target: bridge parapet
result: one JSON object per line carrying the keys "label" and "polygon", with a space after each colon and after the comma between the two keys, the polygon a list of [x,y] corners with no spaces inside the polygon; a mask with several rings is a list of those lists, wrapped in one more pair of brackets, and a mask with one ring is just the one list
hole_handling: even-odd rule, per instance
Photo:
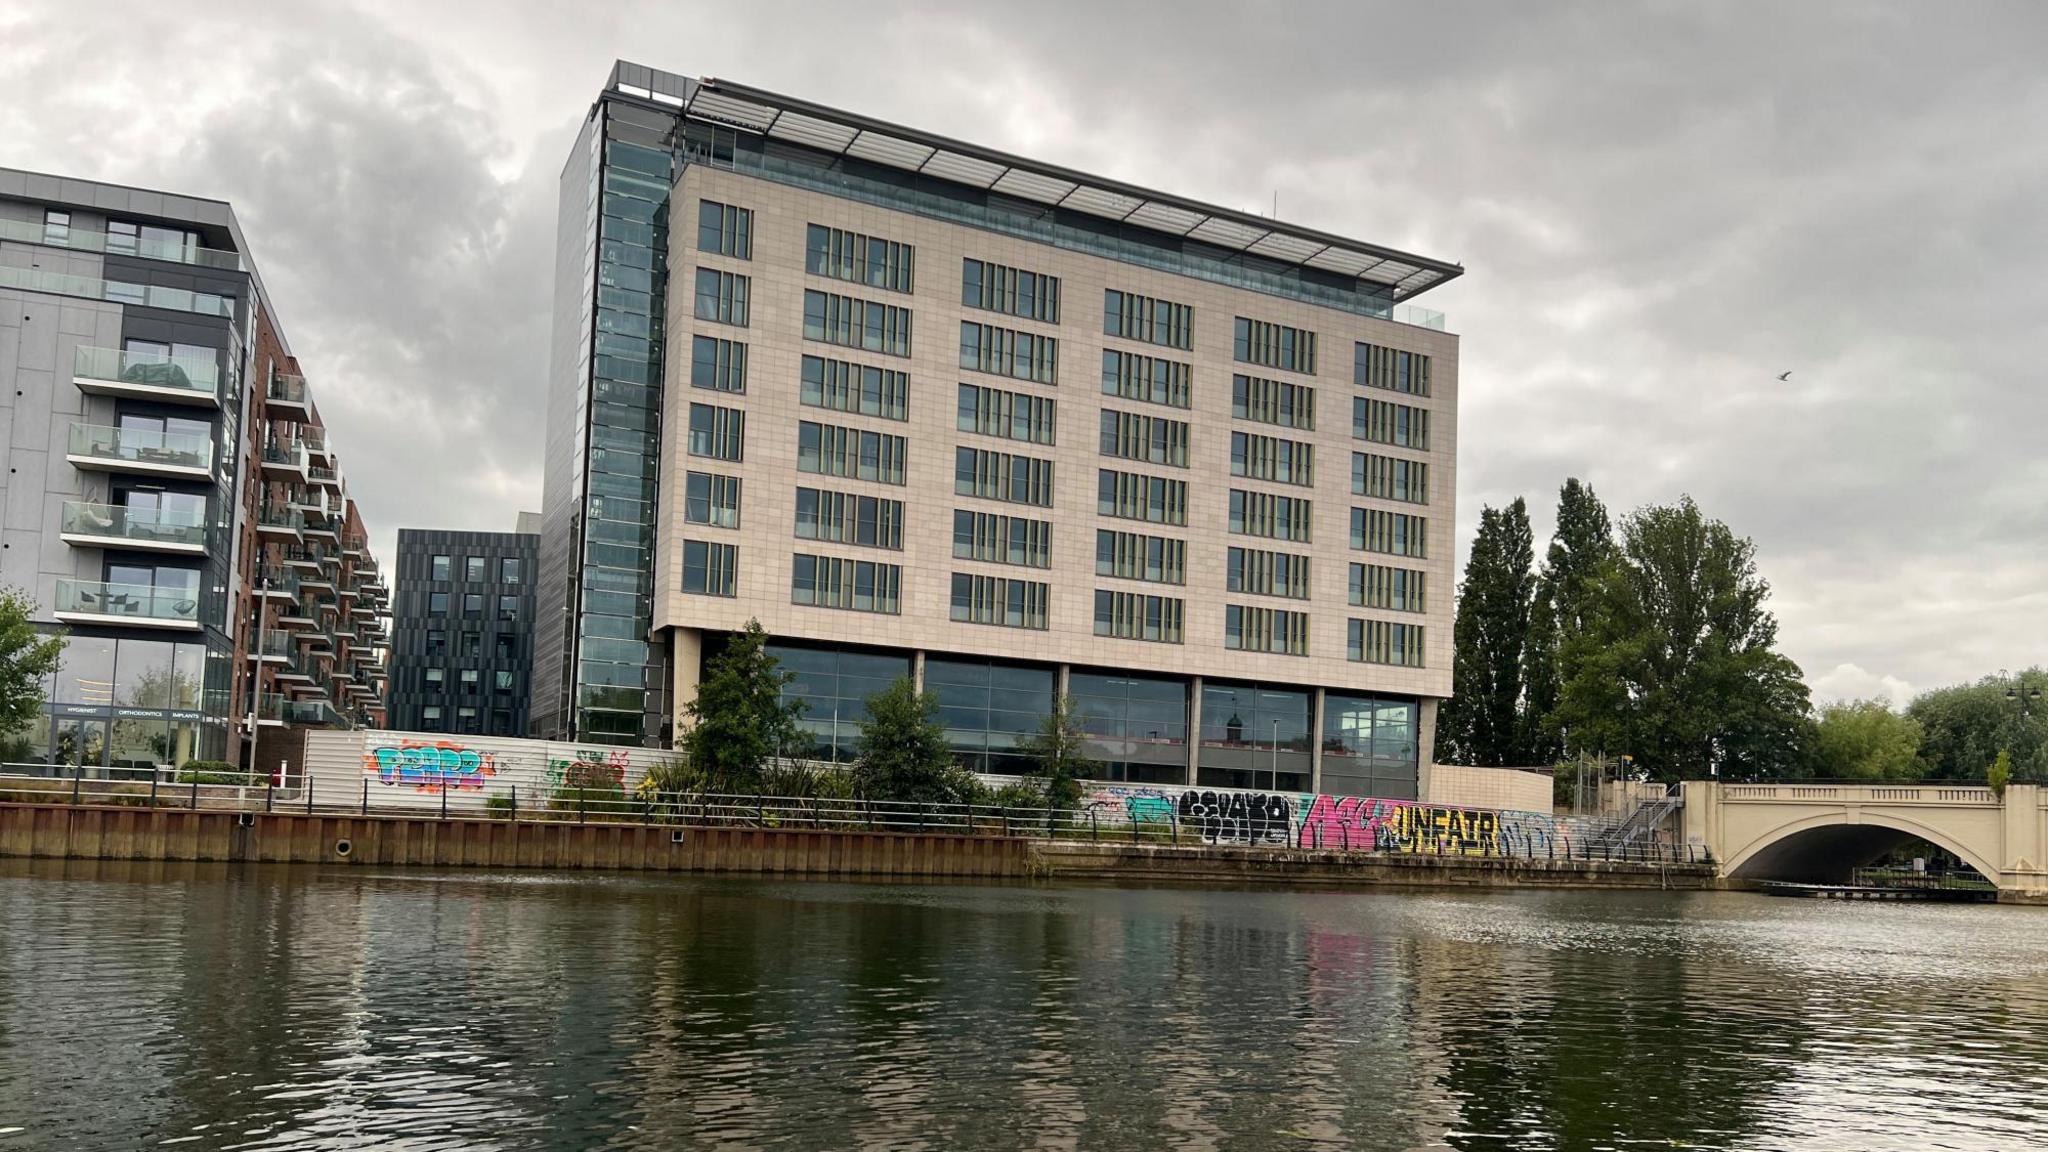
{"label": "bridge parapet", "polygon": [[1732,784],[1720,786],[1721,802],[1834,802],[1846,804],[1871,803],[1927,803],[1943,805],[1972,804],[2000,808],[2000,801],[1988,787],[1964,785],[1837,784],[1787,783],[1783,784]]}

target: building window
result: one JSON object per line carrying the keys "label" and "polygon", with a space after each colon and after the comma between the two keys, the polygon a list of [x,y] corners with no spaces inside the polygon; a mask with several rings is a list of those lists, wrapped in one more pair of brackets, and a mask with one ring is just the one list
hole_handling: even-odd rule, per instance
{"label": "building window", "polygon": [[491,713],[491,725],[490,734],[502,736],[517,736],[513,729],[512,713],[506,709],[493,709]]}
{"label": "building window", "polygon": [[466,658],[480,656],[481,646],[481,634],[474,631],[457,632],[458,646],[457,656]]}
{"label": "building window", "polygon": [[1228,591],[1306,599],[1310,597],[1309,557],[1305,555],[1235,547],[1227,550],[1226,578]]}
{"label": "building window", "polygon": [[1421,559],[1426,557],[1426,518],[1376,509],[1352,508],[1350,542],[1353,549]]}
{"label": "building window", "polygon": [[1105,409],[1100,412],[1100,436],[1099,449],[1101,455],[1147,463],[1186,468],[1188,463],[1189,425],[1184,421]]}
{"label": "building window", "polygon": [[1185,583],[1185,541],[1174,539],[1103,529],[1097,531],[1096,570],[1098,575],[1179,585]]}
{"label": "building window", "polygon": [[1301,486],[1313,486],[1314,477],[1312,444],[1243,432],[1232,432],[1231,437],[1231,475]]}
{"label": "building window", "polygon": [[509,693],[513,691],[515,676],[514,671],[501,669],[494,671],[494,691],[501,693]]}
{"label": "building window", "polygon": [[421,715],[424,724],[437,724],[442,720],[443,710],[441,706],[435,705],[422,706]]}
{"label": "building window", "polygon": [[748,326],[748,300],[750,292],[750,277],[700,266],[696,273],[695,318],[742,327]]}
{"label": "building window", "polygon": [[1057,385],[1058,342],[1056,338],[963,320],[961,330],[959,366],[972,370]]}
{"label": "building window", "polygon": [[912,322],[911,309],[867,301],[853,297],[808,290],[805,294],[804,335],[807,339],[906,357],[910,355]]}
{"label": "building window", "polygon": [[447,652],[447,632],[443,629],[434,628],[426,630],[424,650],[424,654],[428,656],[443,655]]}
{"label": "building window", "polygon": [[1358,439],[1425,451],[1429,448],[1429,413],[1427,409],[1364,397],[1354,397],[1353,437]]}
{"label": "building window", "polygon": [[463,595],[463,609],[464,615],[470,617],[481,616],[483,612],[483,593],[471,592]]}
{"label": "building window", "polygon": [[956,451],[956,494],[1045,507],[1053,506],[1054,461],[987,450],[959,447]]}
{"label": "building window", "polygon": [[429,615],[446,617],[449,609],[450,593],[441,591],[429,592],[428,603]]}
{"label": "building window", "polygon": [[1229,649],[1299,656],[1309,655],[1309,618],[1305,612],[1230,605],[1226,609],[1225,647]]}
{"label": "building window", "polygon": [[745,392],[748,355],[748,346],[741,342],[701,335],[693,337],[691,384],[695,388],[739,394]]}
{"label": "building window", "polygon": [[501,594],[498,599],[498,619],[502,621],[516,621],[519,615],[520,597],[515,594]]}
{"label": "building window", "polygon": [[1299,543],[1311,543],[1312,504],[1309,499],[1232,489],[1229,499],[1228,530],[1235,534],[1264,537]]}
{"label": "building window", "polygon": [[685,522],[727,528],[739,528],[742,478],[712,473],[690,471],[685,473]]}
{"label": "building window", "polygon": [[54,245],[68,245],[70,232],[70,213],[61,211],[45,210],[44,243]]}
{"label": "building window", "polygon": [[962,301],[965,306],[1004,313],[1053,324],[1059,323],[1059,277],[982,261],[970,257],[964,259]]}
{"label": "building window", "polygon": [[726,597],[735,596],[736,548],[732,545],[686,540],[683,546],[683,592]]}
{"label": "building window", "polygon": [[445,669],[438,667],[431,667],[424,670],[424,682],[428,685],[442,685],[445,680]]}
{"label": "building window", "polygon": [[1237,361],[1308,375],[1316,374],[1316,332],[1238,317],[1235,322],[1234,354]]}
{"label": "building window", "polygon": [[908,373],[807,355],[801,361],[801,402],[806,405],[904,421],[908,419]]}
{"label": "building window", "polygon": [[792,601],[797,604],[885,614],[898,614],[900,610],[900,565],[799,553],[794,558],[792,576]]}
{"label": "building window", "polygon": [[698,250],[745,260],[751,260],[751,239],[752,213],[749,209],[703,200],[699,206],[699,227]]}
{"label": "building window", "polygon": [[799,425],[799,471],[904,485],[907,442],[904,437],[872,432],[849,427],[802,421]]}
{"label": "building window", "polygon": [[1238,374],[1233,377],[1232,413],[1234,417],[1305,430],[1313,430],[1315,426],[1315,390],[1306,386]]}
{"label": "building window", "polygon": [[485,579],[486,569],[486,558],[481,556],[465,556],[464,578],[465,582],[480,582]]}
{"label": "building window", "polygon": [[737,462],[743,460],[744,424],[744,410],[697,403],[692,403],[689,408],[689,451],[691,455]]}
{"label": "building window", "polygon": [[953,554],[955,558],[1049,569],[1052,529],[1049,521],[959,509],[954,512]]}
{"label": "building window", "polygon": [[435,555],[431,558],[430,567],[430,579],[438,581],[446,581],[452,579],[452,558],[447,555]]}
{"label": "building window", "polygon": [[1420,504],[1428,503],[1428,465],[1421,462],[1370,454],[1354,453],[1352,457],[1352,494]]}
{"label": "building window", "polygon": [[520,557],[502,557],[500,561],[499,583],[514,585],[522,583]]}
{"label": "building window", "polygon": [[1354,619],[1349,621],[1349,659],[1355,662],[1371,663],[1419,668],[1424,666],[1424,629],[1421,625]]}
{"label": "building window", "polygon": [[1029,442],[1050,445],[1055,442],[1055,403],[1051,398],[962,383],[959,387],[957,426],[959,430]]}
{"label": "building window", "polygon": [[1041,582],[955,572],[952,578],[951,599],[951,619],[959,622],[1039,630],[1048,628],[1049,585]]}
{"label": "building window", "polygon": [[819,540],[898,550],[902,547],[904,504],[898,500],[800,487],[796,491],[796,513],[795,534],[798,538]]}
{"label": "building window", "polygon": [[1104,779],[1148,783],[1184,783],[1188,756],[1188,684],[1180,679],[1090,672],[1075,668],[1068,673],[1068,689],[1091,755],[1096,758]]}
{"label": "building window", "polygon": [[1018,747],[1024,735],[1039,732],[1054,700],[1056,670],[1047,666],[980,659],[946,659],[933,654],[924,661],[922,686],[935,696],[956,762],[971,771],[1023,775],[1035,771],[1030,758]]}
{"label": "building window", "polygon": [[1419,571],[1380,565],[1350,564],[1350,601],[1352,605],[1418,613],[1425,611],[1424,588],[1425,574]]}
{"label": "building window", "polygon": [[1101,515],[1181,526],[1187,523],[1186,482],[1105,469],[1098,474],[1098,511]]}
{"label": "building window", "polygon": [[1359,386],[1380,388],[1422,397],[1431,396],[1431,356],[1358,342],[1355,346],[1354,381]]}
{"label": "building window", "polygon": [[460,706],[457,710],[457,731],[464,734],[474,734],[477,730],[477,711],[474,707]]}
{"label": "building window", "polygon": [[1102,636],[1177,644],[1183,643],[1184,601],[1178,598],[1097,589],[1094,604],[1094,634]]}
{"label": "building window", "polygon": [[478,690],[480,682],[480,670],[474,669],[461,669],[459,673],[459,684],[461,691],[465,694],[474,694]]}
{"label": "building window", "polygon": [[807,228],[806,249],[806,269],[812,274],[903,293],[913,291],[914,248],[910,245],[810,223]]}
{"label": "building window", "polygon": [[495,657],[500,660],[508,660],[516,658],[517,644],[515,635],[507,633],[497,633],[494,638]]}
{"label": "building window", "polygon": [[1106,349],[1103,355],[1102,394],[1185,409],[1191,407],[1191,369],[1188,364],[1155,357]]}
{"label": "building window", "polygon": [[1111,289],[1105,292],[1104,333],[1109,335],[1186,350],[1191,348],[1192,328],[1192,310],[1190,306]]}

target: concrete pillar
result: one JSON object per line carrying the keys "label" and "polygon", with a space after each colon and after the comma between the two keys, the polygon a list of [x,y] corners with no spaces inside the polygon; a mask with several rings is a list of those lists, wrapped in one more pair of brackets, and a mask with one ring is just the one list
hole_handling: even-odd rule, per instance
{"label": "concrete pillar", "polygon": [[1323,742],[1322,737],[1325,721],[1325,703],[1326,689],[1317,686],[1314,690],[1310,721],[1311,759],[1311,778],[1309,790],[1313,793],[1322,793],[1323,761]]}
{"label": "concrete pillar", "polygon": [[920,693],[924,692],[926,653],[922,650],[915,650],[912,655],[912,667],[911,674],[915,691]]}
{"label": "concrete pillar", "polygon": [[670,633],[671,655],[670,665],[671,679],[671,705],[674,733],[678,736],[690,726],[688,708],[694,702],[701,673],[703,638],[703,630],[688,628],[671,628]]}
{"label": "concrete pillar", "polygon": [[1430,772],[1434,751],[1434,733],[1440,701],[1434,698],[1422,698],[1419,703],[1418,714],[1417,751],[1417,800],[1426,802],[1430,796]]}
{"label": "concrete pillar", "polygon": [[1054,692],[1056,702],[1067,698],[1070,692],[1070,665],[1063,663],[1058,665],[1056,671]]}
{"label": "concrete pillar", "polygon": [[1200,748],[1201,708],[1203,677],[1195,676],[1189,680],[1188,699],[1187,766],[1185,784],[1191,787],[1196,785]]}

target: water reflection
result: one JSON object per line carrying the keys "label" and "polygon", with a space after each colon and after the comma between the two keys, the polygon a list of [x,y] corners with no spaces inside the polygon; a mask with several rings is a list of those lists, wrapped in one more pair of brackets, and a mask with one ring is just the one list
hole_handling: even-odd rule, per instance
{"label": "water reflection", "polygon": [[1712,894],[1358,894],[828,885],[740,881],[0,862],[0,1147],[126,1148],[146,1144],[235,1149],[820,1147],[961,1148],[2012,1148],[2048,1144],[2043,1092],[2047,911],[1982,907],[1857,907]]}

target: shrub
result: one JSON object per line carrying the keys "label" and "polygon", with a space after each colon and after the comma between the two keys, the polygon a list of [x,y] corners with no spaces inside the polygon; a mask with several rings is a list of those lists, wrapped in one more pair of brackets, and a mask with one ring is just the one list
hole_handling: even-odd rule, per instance
{"label": "shrub", "polygon": [[227,762],[190,760],[183,765],[176,778],[177,783],[211,785],[255,785],[263,782],[262,778],[242,770]]}

